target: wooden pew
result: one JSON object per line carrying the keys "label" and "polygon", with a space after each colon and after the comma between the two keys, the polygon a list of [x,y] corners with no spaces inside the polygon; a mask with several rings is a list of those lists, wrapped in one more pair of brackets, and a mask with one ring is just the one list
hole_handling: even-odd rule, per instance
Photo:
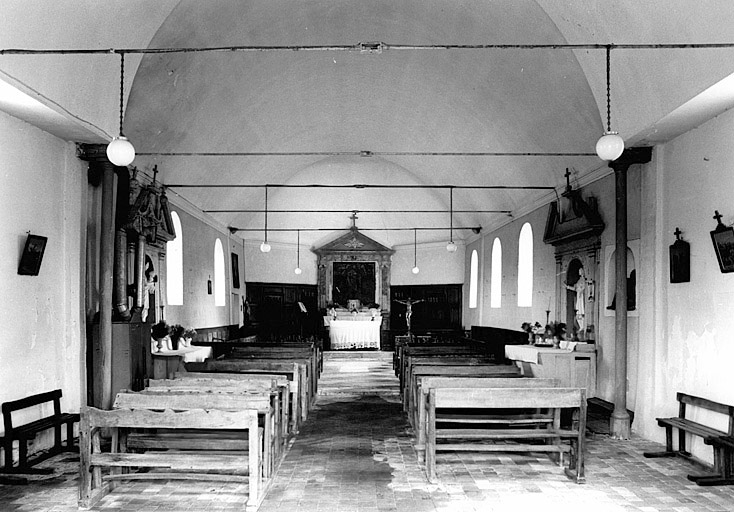
{"label": "wooden pew", "polygon": [[303,351],[307,351],[314,357],[316,362],[315,375],[319,376],[323,370],[323,350],[320,345],[312,342],[280,342],[278,343],[257,343],[242,345],[235,347],[231,354],[236,354],[244,352],[254,353],[259,349],[273,353],[279,352],[286,352],[294,350]]}
{"label": "wooden pew", "polygon": [[[156,409],[134,408],[121,408],[108,411],[83,406],[81,411],[80,434],[80,455],[79,508],[89,509],[114,488],[114,484],[119,480],[187,479],[241,481],[248,482],[247,512],[256,511],[265,495],[261,473],[262,459],[263,431],[258,426],[258,409],[222,410],[211,408],[195,408],[195,401],[190,399],[186,408],[174,403],[175,409],[167,407],[165,401],[159,399]],[[248,447],[247,453],[228,453],[161,451],[142,453],[128,453],[126,444],[128,429],[196,429],[216,432],[223,429],[242,432],[242,441],[246,440]],[[110,429],[113,434],[110,452],[102,452],[101,429]],[[129,472],[130,468],[160,469],[156,472]],[[220,395],[236,402],[237,396]],[[238,409],[233,404],[230,409]]]}
{"label": "wooden pew", "polygon": [[[451,388],[469,388],[476,389],[542,387],[558,387],[559,383],[556,379],[512,377],[468,377],[461,375],[455,376],[420,376],[418,382],[418,398],[414,413],[413,427],[416,432],[416,440],[415,447],[422,462],[425,451],[426,429],[426,401],[430,389]],[[475,415],[470,418],[453,418],[449,415],[442,415],[441,420],[446,423],[493,423],[496,418],[492,417],[487,418],[483,415]]]}
{"label": "wooden pew", "polygon": [[[578,483],[585,482],[584,465],[584,446],[586,419],[586,390],[582,388],[503,388],[481,389],[462,387],[449,388],[434,388],[429,390],[426,402],[426,439],[425,448],[426,470],[429,481],[436,482],[436,451],[508,452],[541,452],[558,453],[563,464],[563,454],[569,454],[568,465],[563,471]],[[437,429],[436,424],[441,418],[437,414],[437,409],[536,409],[547,410],[552,421],[543,428],[524,428],[527,423],[524,419],[497,420],[499,424],[509,428],[481,429]],[[562,409],[574,410],[574,424],[569,428],[562,428],[560,418]],[[478,443],[477,441],[526,441],[499,444]],[[547,444],[530,444],[530,440],[543,441]],[[452,441],[445,444],[437,444],[437,440]]]}
{"label": "wooden pew", "polygon": [[[73,425],[81,420],[78,413],[63,413],[61,407],[62,389],[57,389],[3,403],[1,407],[4,427],[4,435],[0,437],[4,450],[5,462],[1,472],[6,473],[42,473],[48,471],[32,467],[33,465],[52,456],[65,451],[76,451],[74,444]],[[54,445],[52,449],[29,460],[28,453],[28,446],[38,433],[51,429],[54,431]],[[29,409],[42,413],[42,418],[23,424],[19,425],[13,421],[13,414]],[[18,440],[19,452],[18,467],[13,464],[13,442]],[[66,443],[62,445],[62,426],[66,431]],[[43,407],[51,405],[51,412],[43,414]],[[17,478],[16,483],[27,483],[27,479]]]}
{"label": "wooden pew", "polygon": [[408,355],[400,390],[403,400],[403,408],[407,413],[408,407],[409,388],[413,375],[415,369],[422,366],[496,366],[508,372],[511,371],[506,369],[509,365],[498,365],[491,359],[480,356],[449,355],[443,356],[410,356]]}
{"label": "wooden pew", "polygon": [[241,347],[235,348],[225,360],[254,360],[258,359],[263,360],[267,359],[289,361],[304,363],[308,365],[308,369],[307,373],[310,386],[310,396],[313,401],[317,395],[318,391],[319,364],[316,352],[311,348],[293,348],[287,347],[273,346],[271,347]]}
{"label": "wooden pew", "polygon": [[520,369],[513,365],[488,363],[484,364],[425,364],[421,363],[415,365],[411,368],[406,387],[403,392],[404,408],[408,414],[409,420],[415,417],[415,413],[418,400],[418,382],[421,377],[430,376],[436,376],[485,377],[505,377],[509,378],[522,376]]}
{"label": "wooden pew", "polygon": [[286,441],[289,434],[296,434],[296,428],[295,421],[291,419],[291,409],[296,410],[298,399],[298,390],[291,390],[291,384],[287,376],[278,374],[244,373],[233,373],[215,372],[178,372],[174,374],[174,380],[203,378],[213,381],[219,381],[242,380],[248,382],[259,382],[263,385],[275,385],[280,392],[282,405],[280,409],[281,416],[282,438]]}
{"label": "wooden pew", "polygon": [[291,421],[294,431],[297,431],[299,426],[307,417],[310,402],[306,372],[303,364],[291,362],[272,361],[230,360],[206,360],[206,372],[240,373],[249,374],[274,374],[285,375],[289,380],[291,391],[295,398],[291,412]]}
{"label": "wooden pew", "polygon": [[403,384],[405,372],[411,357],[416,357],[420,356],[429,357],[454,356],[468,356],[485,357],[486,355],[481,347],[470,345],[422,345],[418,346],[412,345],[407,345],[400,349],[398,360],[399,367],[397,372],[401,385]]}
{"label": "wooden pew", "polygon": [[[664,418],[656,418],[658,424],[666,429],[666,449],[662,452],[644,452],[643,454],[646,458],[679,456],[690,460],[691,454],[686,448],[686,434],[703,438],[705,443],[707,439],[712,440],[716,438],[734,436],[734,406],[717,402],[704,398],[678,392],[676,396],[679,406],[679,416]],[[714,449],[714,475],[688,475],[689,479],[701,485],[715,485],[719,482],[729,480],[725,477],[727,461],[726,443],[707,442]],[[697,412],[705,410],[713,413],[717,413],[719,418],[726,419],[727,425],[726,431],[710,426],[699,421],[695,421],[686,416],[690,413],[692,408]],[[673,429],[678,429],[678,450],[673,450]],[[727,454],[730,459],[731,454]]]}
{"label": "wooden pew", "polygon": [[179,379],[170,379],[150,380],[148,387],[141,391],[145,393],[194,393],[213,394],[217,393],[238,394],[248,397],[268,396],[270,400],[270,408],[259,411],[265,428],[264,436],[269,445],[266,455],[266,466],[268,470],[268,477],[272,472],[276,462],[283,452],[287,438],[284,434],[282,409],[288,405],[286,394],[284,403],[280,389],[274,385],[259,381],[252,382],[244,379],[181,378]]}

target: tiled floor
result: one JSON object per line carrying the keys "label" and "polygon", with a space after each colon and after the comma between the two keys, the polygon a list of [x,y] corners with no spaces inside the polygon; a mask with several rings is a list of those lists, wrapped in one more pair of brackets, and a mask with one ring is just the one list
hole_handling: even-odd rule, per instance
{"label": "tiled floor", "polygon": [[[389,353],[344,353],[326,353],[317,405],[281,463],[260,512],[336,511],[341,512],[399,511],[403,512],[538,511],[548,512],[676,511],[681,512],[734,511],[734,486],[702,488],[687,480],[686,475],[700,470],[680,459],[644,459],[642,451],[660,450],[662,446],[637,438],[627,441],[614,441],[604,435],[589,435],[586,470],[587,484],[577,485],[564,476],[561,469],[544,456],[498,454],[443,454],[437,467],[440,484],[429,484],[412,446],[412,434],[401,411]],[[95,510],[128,511],[176,511],[243,510],[246,489],[236,484],[184,482],[125,484],[103,499]],[[26,486],[0,486],[0,511],[76,511],[76,462],[63,462],[58,477]],[[69,460],[68,456],[59,456],[56,460]]]}

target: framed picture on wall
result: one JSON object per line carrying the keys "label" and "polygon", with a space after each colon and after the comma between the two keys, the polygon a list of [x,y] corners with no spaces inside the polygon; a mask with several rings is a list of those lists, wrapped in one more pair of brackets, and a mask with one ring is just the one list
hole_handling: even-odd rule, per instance
{"label": "framed picture on wall", "polygon": [[18,267],[18,275],[29,275],[38,276],[47,241],[47,237],[32,234],[28,234]]}
{"label": "framed picture on wall", "polygon": [[716,256],[722,273],[734,272],[734,228],[730,227],[724,227],[721,225],[715,230],[710,232]]}
{"label": "framed picture on wall", "polygon": [[239,267],[238,254],[231,252],[232,278],[232,284],[233,288],[240,288],[240,280]]}

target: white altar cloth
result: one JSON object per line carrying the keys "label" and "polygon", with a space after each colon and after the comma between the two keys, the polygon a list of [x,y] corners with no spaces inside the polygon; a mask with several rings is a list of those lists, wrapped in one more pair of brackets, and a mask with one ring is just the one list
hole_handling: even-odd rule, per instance
{"label": "white altar cloth", "polygon": [[378,316],[374,321],[354,320],[330,320],[329,325],[330,345],[332,350],[346,349],[351,348],[380,348],[380,331],[382,318]]}

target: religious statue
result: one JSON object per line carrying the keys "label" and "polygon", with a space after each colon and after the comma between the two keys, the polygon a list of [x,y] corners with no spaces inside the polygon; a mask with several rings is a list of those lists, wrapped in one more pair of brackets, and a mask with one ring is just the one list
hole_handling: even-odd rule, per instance
{"label": "religious statue", "polygon": [[586,289],[587,285],[585,273],[583,267],[579,267],[579,275],[578,279],[574,285],[570,285],[565,282],[565,287],[569,290],[575,292],[575,301],[574,305],[575,315],[575,321],[578,326],[578,332],[584,331],[585,325],[585,317]]}
{"label": "religious statue", "polygon": [[394,301],[406,305],[406,310],[405,315],[407,328],[409,332],[411,328],[412,306],[416,304],[423,301],[422,300],[412,301],[410,297],[407,301],[397,300]]}

